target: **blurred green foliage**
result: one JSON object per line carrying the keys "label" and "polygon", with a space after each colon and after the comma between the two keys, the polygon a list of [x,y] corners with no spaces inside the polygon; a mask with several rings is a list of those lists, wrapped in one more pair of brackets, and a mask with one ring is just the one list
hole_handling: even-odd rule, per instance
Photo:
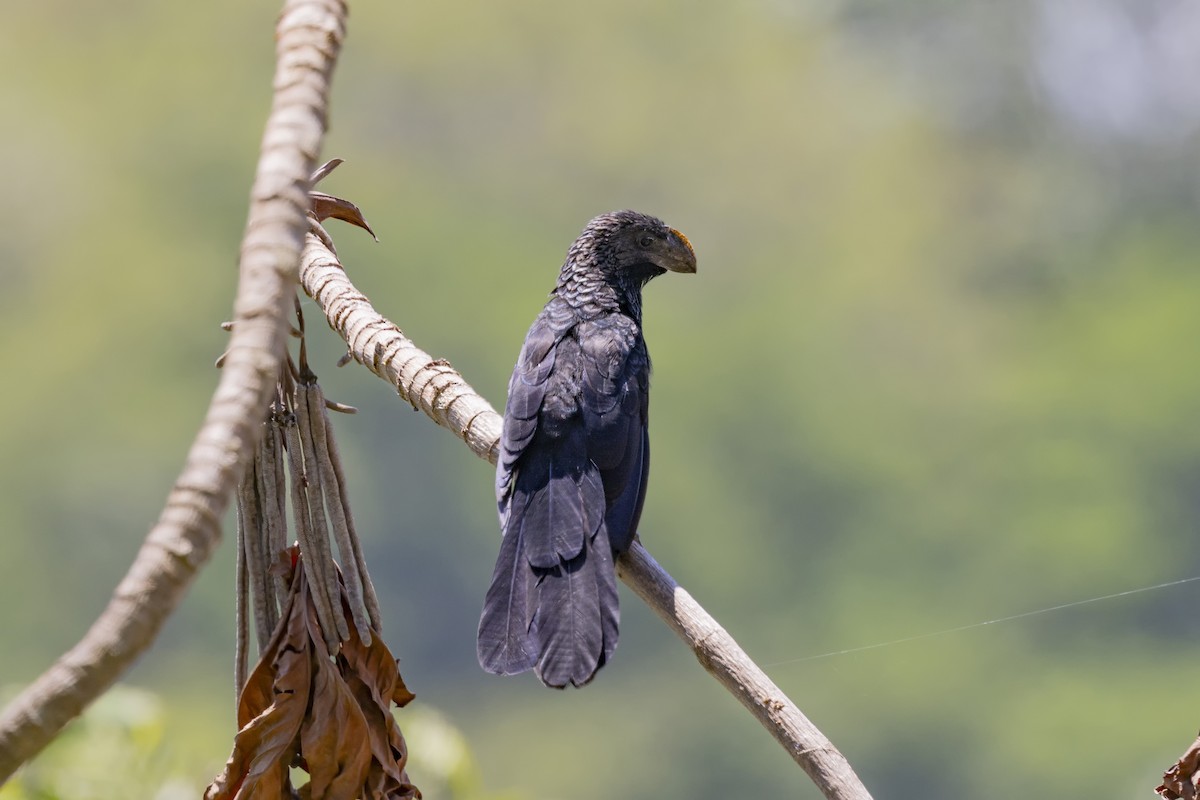
{"label": "blurred green foliage", "polygon": [[190,765],[185,749],[165,736],[166,716],[161,698],[147,690],[118,685],[103,696],[45,750],[40,757],[22,770],[0,789],[2,800],[106,800],[118,797],[132,797],[172,800],[199,797],[203,784],[190,781],[185,769]]}
{"label": "blurred green foliage", "polygon": [[[1078,127],[1039,89],[1038,4],[821,2],[567,4],[466,2],[452,5],[356,3],[335,87],[328,155],[348,160],[323,188],[360,203],[382,242],[335,227],[339,250],[358,286],[426,350],[449,359],[497,406],[522,337],[576,232],[593,213],[628,206],[658,214],[690,236],[701,259],[698,276],[657,280],[647,291],[647,335],[657,366],[652,406],[654,463],[642,534],[653,554],[716,615],[847,755],[879,798],[1093,797],[1147,793],[1200,725],[1190,687],[1200,633],[1197,583],[844,656],[808,658],[1199,574],[1200,384],[1192,352],[1200,334],[1195,129],[1140,140]],[[79,637],[123,573],[175,476],[214,385],[249,183],[269,97],[274,5],[241,3],[92,5],[52,0],[11,9],[0,33],[0,76],[9,124],[0,127],[9,190],[0,195],[0,355],[9,388],[0,395],[0,679],[27,682]],[[560,694],[479,673],[472,640],[497,541],[490,471],[361,368],[334,369],[340,343],[311,325],[325,392],[362,410],[337,424],[357,516],[384,605],[388,641],[429,720],[430,752],[474,753],[459,777],[422,780],[420,727],[410,731],[415,781],[439,797],[816,797],[800,771],[632,595],[624,594],[622,645],[615,660],[586,691]],[[157,691],[167,722],[150,749],[132,743],[121,758],[159,759],[141,792],[68,791],[79,748],[103,760],[108,745],[73,728],[15,790],[30,796],[147,796],[180,773],[198,787],[220,768],[231,743],[232,554],[226,545],[130,681]]]}
{"label": "blurred green foliage", "polygon": [[[214,775],[199,770],[210,759],[188,752],[194,743],[172,730],[162,697],[147,690],[118,684],[97,701],[35,760],[0,788],[0,800],[107,800],[120,797],[172,800],[197,799]],[[459,800],[511,800],[511,796],[488,793],[482,789],[482,779],[463,733],[437,712],[424,707],[414,711],[396,712],[409,740],[419,743],[407,766],[426,796]],[[296,784],[304,783],[308,776],[297,770]],[[6,700],[16,692],[7,692]]]}

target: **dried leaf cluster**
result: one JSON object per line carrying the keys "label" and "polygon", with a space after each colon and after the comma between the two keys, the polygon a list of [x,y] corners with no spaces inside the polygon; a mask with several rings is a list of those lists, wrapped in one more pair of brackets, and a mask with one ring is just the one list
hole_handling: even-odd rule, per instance
{"label": "dried leaf cluster", "polygon": [[[378,635],[364,640],[352,626],[349,637],[335,652],[327,648],[311,583],[298,547],[292,547],[272,571],[290,585],[280,622],[243,690],[238,707],[238,733],[226,769],[207,789],[205,800],[276,800],[295,797],[334,800],[420,798],[420,792],[409,782],[405,770],[408,749],[392,714],[390,705],[405,706],[413,697],[401,678],[395,660]],[[338,613],[345,624],[350,600],[343,581],[339,581]],[[310,781],[298,790],[291,784],[291,766],[308,771]]]}

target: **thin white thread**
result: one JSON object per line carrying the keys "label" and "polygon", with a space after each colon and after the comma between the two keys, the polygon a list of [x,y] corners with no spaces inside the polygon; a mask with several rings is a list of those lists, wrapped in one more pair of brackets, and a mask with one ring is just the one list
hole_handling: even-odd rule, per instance
{"label": "thin white thread", "polygon": [[1175,586],[1199,580],[1199,575],[1182,579],[1081,600],[985,621],[873,644],[809,656],[770,663],[763,666],[770,667],[799,663],[876,649],[935,637],[1034,616],[1092,603]]}

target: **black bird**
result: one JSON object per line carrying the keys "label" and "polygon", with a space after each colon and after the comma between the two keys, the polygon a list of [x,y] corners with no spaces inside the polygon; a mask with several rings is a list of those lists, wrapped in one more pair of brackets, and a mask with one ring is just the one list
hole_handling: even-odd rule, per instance
{"label": "black bird", "polygon": [[650,361],[642,334],[641,288],[651,279],[668,271],[694,274],[697,260],[687,237],[653,217],[625,209],[593,218],[570,248],[549,301],[530,327],[510,382],[499,451],[496,485],[499,514],[504,536],[479,625],[477,651],[481,667],[495,674],[514,674],[533,669],[544,684],[556,688],[586,685],[611,656],[617,644],[619,611],[614,558],[632,545],[643,504],[649,465],[647,420]]}

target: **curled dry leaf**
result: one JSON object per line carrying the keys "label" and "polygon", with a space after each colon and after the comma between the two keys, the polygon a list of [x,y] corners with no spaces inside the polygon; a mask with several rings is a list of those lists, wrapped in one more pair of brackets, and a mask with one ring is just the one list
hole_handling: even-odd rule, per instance
{"label": "curled dry leaf", "polygon": [[1200,784],[1200,738],[1196,739],[1189,747],[1176,763],[1165,772],[1163,783],[1154,789],[1159,795],[1170,800],[1194,800],[1199,797],[1198,788]]}
{"label": "curled dry leaf", "polygon": [[[391,712],[391,703],[401,707],[412,699],[400,676],[395,660],[374,630],[371,645],[365,645],[350,626],[351,636],[334,658],[328,650],[319,625],[302,559],[293,547],[291,587],[280,623],[248,680],[239,702],[238,727],[233,752],[224,770],[206,790],[205,800],[278,800],[298,796],[290,781],[290,767],[297,766],[308,772],[311,780],[300,791],[300,796],[330,800],[407,800],[421,797],[406,775],[407,747]],[[343,586],[341,607],[344,614],[347,602]]]}
{"label": "curled dry leaf", "polygon": [[[332,218],[338,219],[366,230],[377,241],[379,240],[365,219],[360,209],[353,202],[309,188],[310,214],[319,222]],[[316,169],[310,177],[310,187],[315,186],[344,161],[336,158],[326,162]]]}
{"label": "curled dry leaf", "polygon": [[347,200],[316,191],[309,191],[312,214],[322,223],[325,219],[334,218],[359,227],[365,230],[378,240],[376,236],[365,219],[360,209],[354,204]]}

